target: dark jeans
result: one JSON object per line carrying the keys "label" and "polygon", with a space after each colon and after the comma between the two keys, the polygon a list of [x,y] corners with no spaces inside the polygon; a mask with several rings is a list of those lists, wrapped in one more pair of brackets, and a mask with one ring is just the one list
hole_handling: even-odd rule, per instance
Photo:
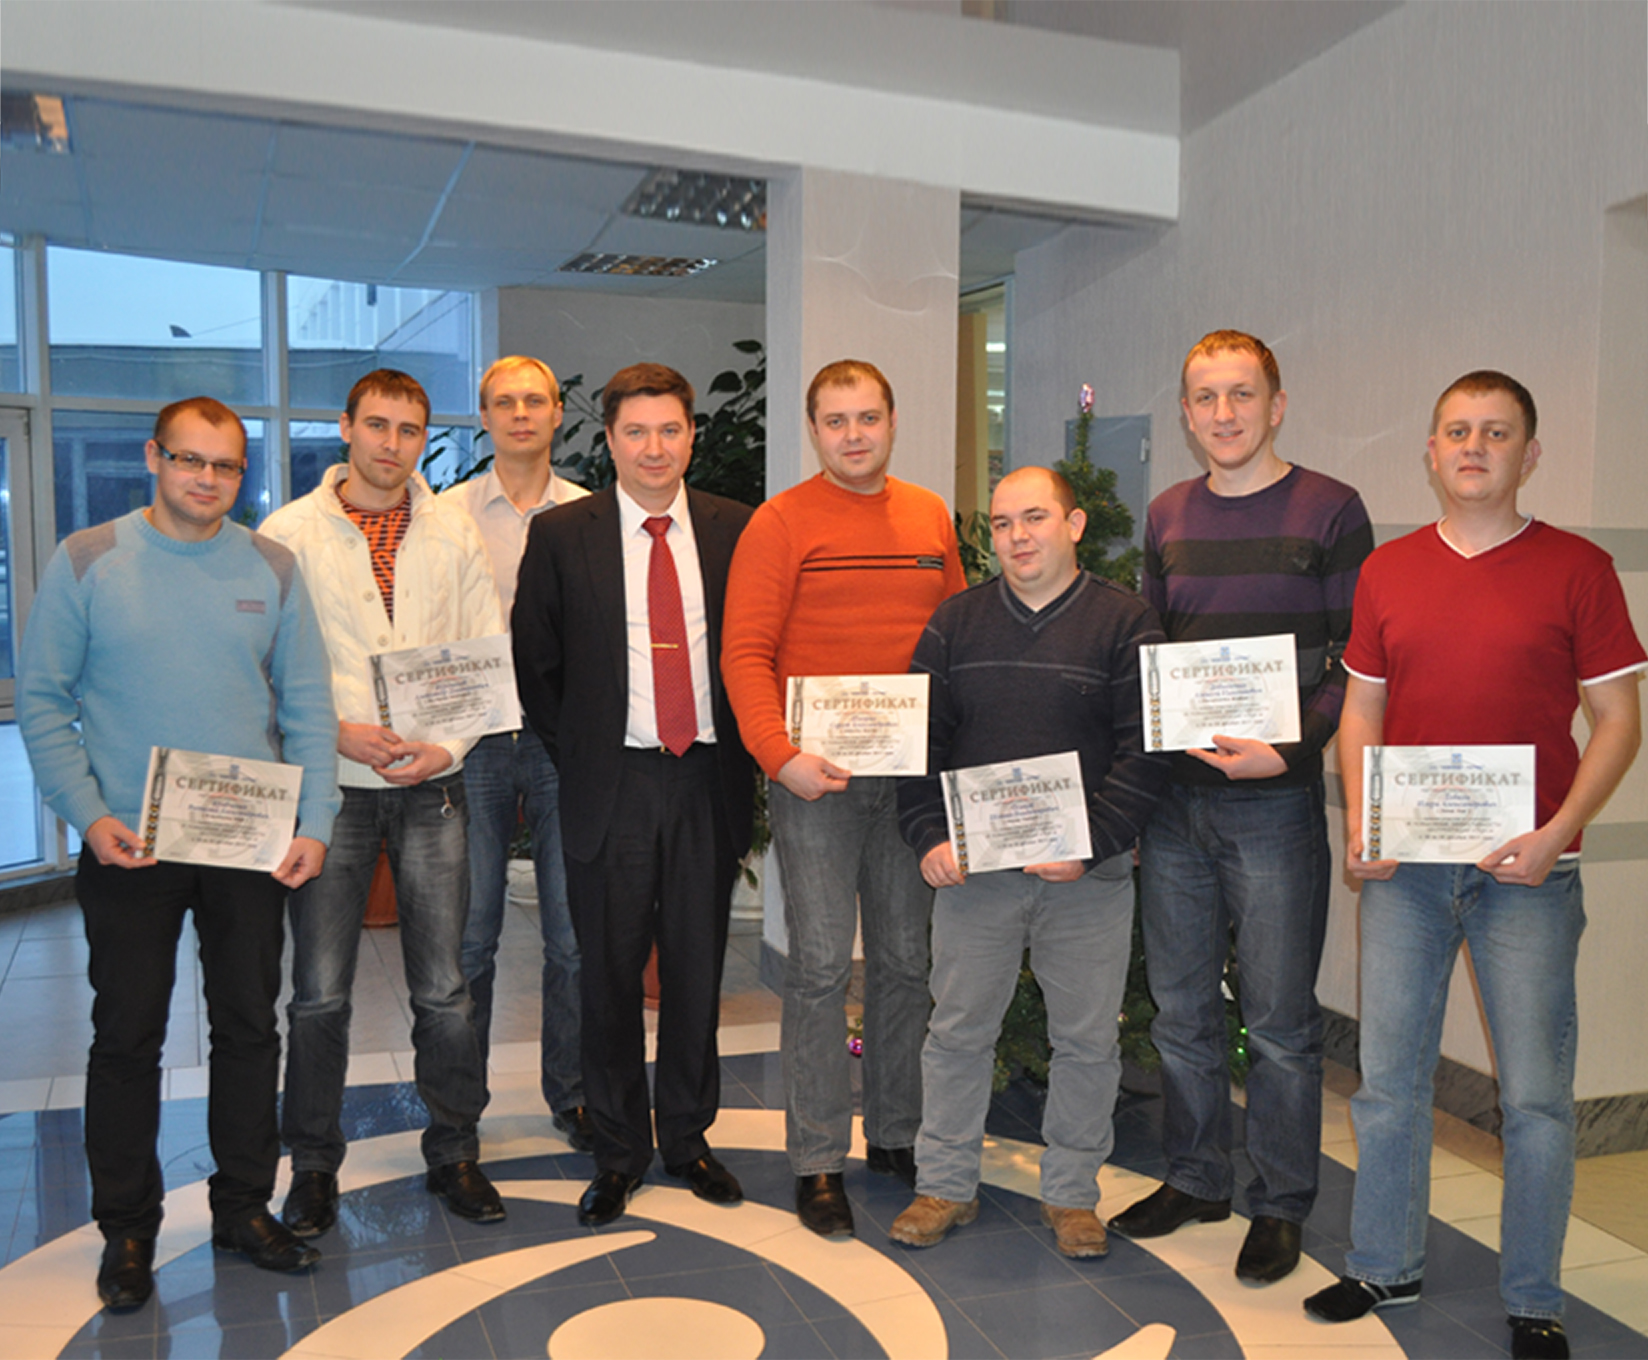
{"label": "dark jeans", "polygon": [[471,750],[462,769],[468,803],[470,904],[461,957],[474,1008],[474,1023],[483,1063],[488,1057],[497,950],[505,916],[509,846],[522,812],[530,828],[543,948],[541,1016],[541,1090],[550,1110],[560,1112],[584,1104],[580,1051],[579,981],[580,959],[568,903],[559,816],[559,777],[538,736],[529,729],[485,736]]}
{"label": "dark jeans", "polygon": [[281,1133],[292,1152],[293,1170],[337,1171],[347,1147],[340,1124],[349,1048],[350,1000],[371,877],[385,840],[395,881],[404,968],[414,1017],[415,1082],[431,1121],[423,1137],[423,1154],[430,1167],[479,1158],[477,1123],[485,1102],[484,1072],[471,1019],[471,1005],[459,958],[468,897],[463,780],[461,772],[408,788],[365,789],[346,787],[323,872],[291,894],[290,909],[294,941],[294,994],[288,1009],[289,1045]]}
{"label": "dark jeans", "polygon": [[1247,1083],[1247,1151],[1256,1173],[1247,1190],[1249,1212],[1303,1223],[1316,1197],[1320,1139],[1323,1022],[1315,988],[1325,933],[1330,867],[1322,783],[1296,788],[1170,786],[1141,837],[1141,916],[1150,991],[1159,1009],[1150,1033],[1162,1059],[1164,1103],[1163,1136],[1170,1186],[1199,1198],[1221,1200],[1233,1195],[1232,1125],[1222,978],[1234,931],[1242,1013],[1251,1065]]}
{"label": "dark jeans", "polygon": [[276,1006],[280,989],[284,888],[265,872],[165,863],[136,871],[104,866],[85,848],[75,882],[90,950],[89,975],[95,994],[86,1094],[86,1147],[93,1185],[92,1213],[106,1237],[154,1238],[162,1218],[163,1179],[157,1152],[161,1098],[161,1058],[175,976],[177,950],[185,912],[194,911],[210,1028],[208,1130],[216,1170],[207,1182],[214,1225],[228,1228],[264,1212],[274,1187],[279,1151],[275,1106],[280,1050]]}

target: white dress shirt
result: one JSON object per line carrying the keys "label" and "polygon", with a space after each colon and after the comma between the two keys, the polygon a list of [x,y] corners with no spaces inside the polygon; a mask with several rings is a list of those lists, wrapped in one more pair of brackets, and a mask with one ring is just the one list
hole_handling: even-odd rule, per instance
{"label": "white dress shirt", "polygon": [[516,592],[519,568],[532,519],[544,511],[590,493],[552,472],[538,503],[523,511],[514,504],[491,466],[483,475],[440,492],[440,498],[457,504],[468,513],[478,527],[496,581],[503,617],[507,628]]}
{"label": "white dress shirt", "polygon": [[[629,710],[625,745],[633,747],[659,748],[652,662],[652,642],[648,604],[648,578],[653,539],[643,522],[654,514],[642,508],[621,486],[616,488],[623,556],[629,672]],[[707,615],[702,573],[684,485],[666,512],[672,521],[664,538],[673,556],[681,593],[694,693],[699,743],[714,742]]]}

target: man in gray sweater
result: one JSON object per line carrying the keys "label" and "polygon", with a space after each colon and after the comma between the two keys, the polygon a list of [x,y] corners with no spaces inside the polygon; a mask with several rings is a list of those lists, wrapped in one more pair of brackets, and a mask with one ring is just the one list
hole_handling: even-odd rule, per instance
{"label": "man in gray sweater", "polygon": [[[1041,1164],[1042,1217],[1067,1257],[1102,1257],[1108,1246],[1097,1213],[1097,1174],[1113,1145],[1112,1113],[1120,1071],[1117,1024],[1128,962],[1133,904],[1131,849],[1167,781],[1166,759],[1144,753],[1138,665],[1139,647],[1165,640],[1155,612],[1136,595],[1080,570],[1075,552],[1086,522],[1067,481],[1047,468],[1024,468],[1002,479],[991,501],[991,527],[1002,576],[950,599],[935,612],[917,646],[911,669],[931,676],[928,776],[904,781],[899,792],[901,829],[937,894],[933,916],[931,988],[935,1003],[922,1056],[923,1119],[916,1145],[917,1196],[891,1227],[893,1241],[927,1247],[976,1217],[982,1141],[990,1094],[995,1044],[1027,947],[1046,1000],[1053,1052],[1043,1133],[1048,1147]],[[946,826],[940,772],[1073,751],[1079,756],[1093,857],[969,875],[960,866]]]}

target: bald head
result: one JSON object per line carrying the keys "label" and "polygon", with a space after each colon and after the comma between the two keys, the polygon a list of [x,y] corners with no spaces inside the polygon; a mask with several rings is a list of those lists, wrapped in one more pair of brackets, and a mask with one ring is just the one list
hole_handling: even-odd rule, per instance
{"label": "bald head", "polygon": [[1061,595],[1076,579],[1079,569],[1075,550],[1085,526],[1085,513],[1076,506],[1074,492],[1063,476],[1048,468],[1028,467],[1009,473],[997,486],[992,497],[990,517],[993,545],[1008,587],[1032,609],[1039,609]]}

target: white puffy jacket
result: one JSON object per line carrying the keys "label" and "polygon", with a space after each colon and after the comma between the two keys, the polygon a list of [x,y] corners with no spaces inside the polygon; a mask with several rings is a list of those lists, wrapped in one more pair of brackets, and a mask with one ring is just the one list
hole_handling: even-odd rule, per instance
{"label": "white puffy jacket", "polygon": [[[411,521],[396,558],[393,623],[385,609],[372,569],[366,538],[344,512],[335,489],[348,473],[347,464],[331,466],[317,490],[273,512],[258,529],[295,553],[321,622],[331,660],[334,701],[342,721],[377,724],[379,713],[371,682],[371,654],[504,632],[497,591],[479,533],[470,517],[454,504],[442,502],[415,472],[408,483],[412,501]],[[390,788],[370,767],[339,756],[339,782],[347,787]],[[440,743],[454,758],[450,773],[460,767],[474,740]]]}

